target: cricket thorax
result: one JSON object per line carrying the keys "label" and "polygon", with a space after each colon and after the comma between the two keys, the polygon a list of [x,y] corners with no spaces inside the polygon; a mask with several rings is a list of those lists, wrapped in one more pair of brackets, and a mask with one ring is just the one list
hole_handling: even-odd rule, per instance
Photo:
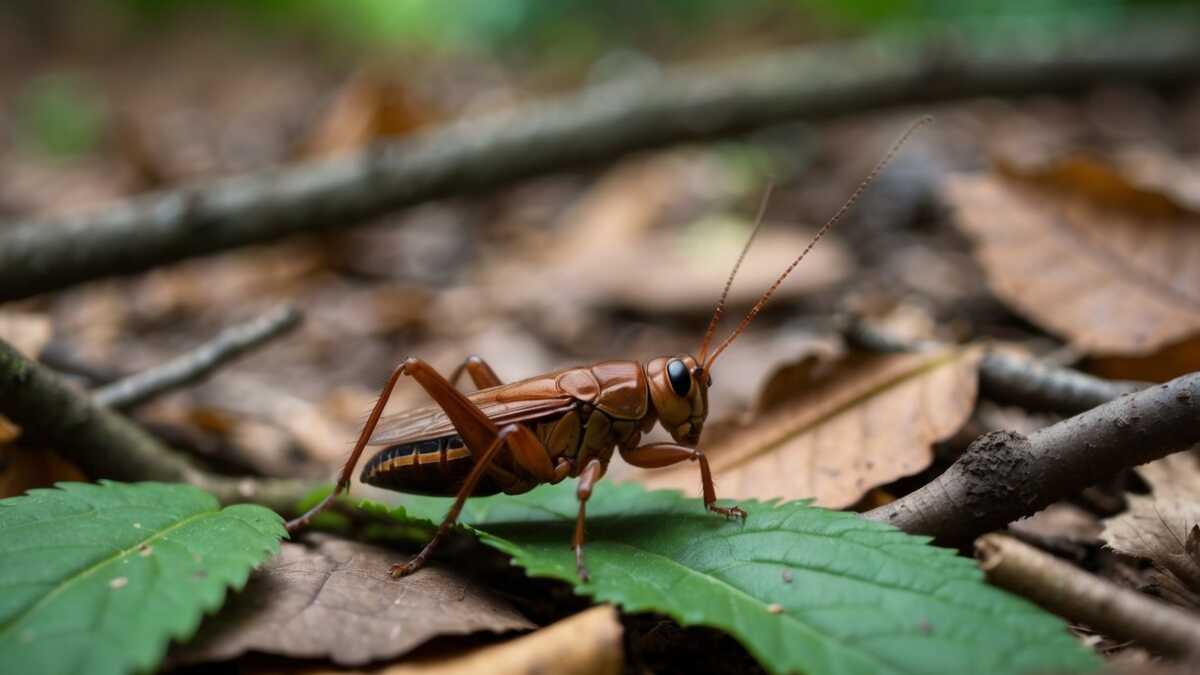
{"label": "cricket thorax", "polygon": [[596,458],[606,465],[617,446],[627,445],[644,427],[648,419],[653,424],[653,417],[645,375],[640,364],[634,361],[610,361],[583,368],[568,369],[558,376],[559,386],[576,400],[574,408],[556,419],[542,421],[536,425],[535,432],[552,458],[564,457],[572,462],[572,475],[578,475],[590,460]]}

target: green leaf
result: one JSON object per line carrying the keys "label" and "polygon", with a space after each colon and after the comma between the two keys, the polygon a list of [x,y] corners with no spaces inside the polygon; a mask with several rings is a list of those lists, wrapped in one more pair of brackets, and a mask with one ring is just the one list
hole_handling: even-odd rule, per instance
{"label": "green leaf", "polygon": [[[780,673],[1021,673],[1031,671],[1081,671],[1098,667],[1099,659],[1079,645],[1060,620],[1025,601],[987,585],[973,561],[888,526],[845,513],[815,508],[802,503],[741,502],[749,516],[744,525],[706,513],[700,502],[669,491],[648,492],[634,484],[600,484],[588,505],[586,559],[592,579],[580,584],[569,544],[577,508],[573,484],[541,487],[522,496],[501,496],[469,500],[461,517],[486,543],[507,553],[530,574],[574,583],[578,593],[621,606],[626,612],[651,611],[666,614],[683,624],[712,626],[735,636],[769,671]],[[441,520],[449,500],[402,495],[393,516]]]}
{"label": "green leaf", "polygon": [[222,605],[227,587],[241,588],[255,566],[278,551],[283,530],[281,518],[271,511],[256,505],[237,505],[221,509],[215,497],[191,486],[155,483],[124,484],[105,481],[101,484],[61,483],[55,489],[33,490],[25,496],[0,500],[0,672],[29,674],[86,672],[105,675],[150,670],[160,662],[170,638],[185,640],[193,634],[204,614]]}

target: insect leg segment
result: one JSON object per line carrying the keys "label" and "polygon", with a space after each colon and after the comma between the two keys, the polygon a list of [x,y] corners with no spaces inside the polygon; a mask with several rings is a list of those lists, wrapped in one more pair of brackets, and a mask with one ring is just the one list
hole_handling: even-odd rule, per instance
{"label": "insect leg segment", "polygon": [[511,442],[515,436],[524,427],[518,424],[511,424],[500,429],[495,439],[479,457],[465,480],[456,497],[434,536],[413,559],[406,563],[393,565],[390,572],[393,577],[403,577],[416,571],[422,567],[435,549],[445,534],[455,523],[467,498],[472,494],[491,463],[504,445]]}
{"label": "insect leg segment", "polygon": [[482,389],[499,386],[503,383],[485,360],[478,356],[471,355],[453,371],[448,379],[455,388],[464,372],[468,374],[477,389]]}
{"label": "insect leg segment", "polygon": [[395,369],[386,383],[355,444],[354,448],[341,470],[334,490],[320,502],[301,516],[286,523],[286,528],[289,533],[293,533],[304,527],[318,514],[326,509],[340,494],[348,489],[353,471],[379,420],[392,392],[401,376],[406,374],[406,368],[413,359],[409,359]]}
{"label": "insect leg segment", "polygon": [[701,450],[671,443],[655,443],[632,448],[620,448],[621,457],[629,464],[642,468],[659,468],[689,460],[699,462],[701,473],[704,504],[708,510],[728,517],[745,519],[747,514],[737,506],[726,508],[716,505],[716,495],[710,467],[707,457]]}
{"label": "insect leg segment", "polygon": [[606,467],[598,458],[592,458],[581,473],[577,487],[577,498],[579,502],[579,506],[572,544],[576,559],[578,576],[582,581],[586,581],[590,578],[583,559],[583,548],[585,536],[584,529],[586,514],[586,504],[591,495],[595,485],[603,475]]}
{"label": "insect leg segment", "polygon": [[[406,374],[414,379],[446,414],[466,446],[474,454],[490,447],[500,433],[495,423],[461,392],[425,361],[410,357],[394,370],[362,430],[348,459],[341,469],[334,491],[317,505],[298,518],[287,523],[288,532],[293,532],[305,526],[340,494],[348,489],[353,471],[365,447],[373,434],[388,400],[400,377]],[[522,425],[517,425],[507,444],[512,450],[514,461],[539,481],[547,482],[555,476],[554,468],[547,453],[530,430]]]}

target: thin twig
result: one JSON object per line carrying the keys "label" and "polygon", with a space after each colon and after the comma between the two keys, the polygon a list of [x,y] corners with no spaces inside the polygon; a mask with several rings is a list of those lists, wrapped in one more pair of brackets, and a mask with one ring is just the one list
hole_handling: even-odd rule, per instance
{"label": "thin twig", "polygon": [[1083,624],[1118,640],[1133,640],[1159,653],[1177,658],[1200,658],[1200,618],[1185,611],[1154,600],[1143,594],[1118,586],[1008,536],[990,533],[975,542],[977,556],[989,582],[1028,598],[1045,608],[1073,622]]}
{"label": "thin twig", "polygon": [[1057,43],[1008,33],[968,42],[952,37],[922,42],[875,39],[856,44],[773,54],[716,68],[709,66],[592,87],[574,96],[492,116],[464,120],[394,144],[375,147],[352,156],[286,169],[235,177],[201,187],[189,187],[138,198],[100,212],[52,220],[17,223],[0,236],[0,301],[25,297],[101,277],[136,272],[181,259],[305,232],[347,226],[403,207],[457,193],[473,193],[532,176],[598,162],[640,149],[731,134],[796,119],[818,119],[888,107],[977,97],[1077,91],[1100,82],[1119,81],[1166,84],[1189,80],[1200,72],[1200,36],[1183,21],[1124,25],[1121,39],[1069,30]]}
{"label": "thin twig", "polygon": [[215,475],[199,468],[185,457],[163,444],[139,426],[111,408],[99,404],[48,369],[27,359],[4,341],[0,339],[0,412],[22,427],[21,443],[53,447],[93,478],[107,477],[127,481],[149,480],[190,483],[214,493],[222,503],[254,501],[270,507],[285,515],[293,515],[295,505],[306,495],[323,484],[296,480],[236,478]]}
{"label": "thin twig", "polygon": [[894,502],[867,512],[864,517],[890,523],[908,532],[929,535],[946,544],[960,544],[1037,511],[1056,500],[1075,493],[1125,468],[1135,466],[1192,446],[1200,441],[1200,373],[1194,373],[1122,397],[1027,435],[1006,431],[991,432],[977,439],[950,468],[929,483]]}
{"label": "thin twig", "polygon": [[[1151,386],[1145,382],[1109,380],[1033,358],[1023,358],[990,351],[981,362],[979,372],[981,393],[987,398],[1002,403],[1017,405],[1028,410],[1057,412],[1068,415],[1080,413],[1126,394]],[[861,317],[851,316],[840,318],[840,330],[846,341],[857,348],[880,353],[901,353],[943,348],[945,344],[934,341],[909,342],[881,330]]]}
{"label": "thin twig", "polygon": [[985,357],[980,366],[980,379],[981,391],[987,398],[1033,410],[1045,410],[1069,415],[1085,411],[1126,394],[1149,387],[1150,383],[1108,380],[1074,370],[1030,359],[1024,359],[992,352]]}
{"label": "thin twig", "polygon": [[280,306],[246,323],[227,328],[210,341],[165,363],[93,390],[91,395],[94,402],[113,408],[122,409],[131,408],[165,392],[199,381],[222,365],[288,331],[300,324],[301,313],[292,306]]}

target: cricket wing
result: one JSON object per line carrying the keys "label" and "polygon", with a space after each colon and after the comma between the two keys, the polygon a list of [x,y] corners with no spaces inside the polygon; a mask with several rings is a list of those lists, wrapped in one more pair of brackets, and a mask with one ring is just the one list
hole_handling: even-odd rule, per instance
{"label": "cricket wing", "polygon": [[[551,379],[549,388],[544,380],[529,380],[485,389],[469,394],[467,398],[477,405],[483,413],[499,427],[512,422],[526,422],[566,412],[573,407],[575,399],[556,390]],[[369,445],[393,445],[442,437],[456,432],[449,418],[440,407],[430,406],[384,416],[380,419],[369,441]]]}

